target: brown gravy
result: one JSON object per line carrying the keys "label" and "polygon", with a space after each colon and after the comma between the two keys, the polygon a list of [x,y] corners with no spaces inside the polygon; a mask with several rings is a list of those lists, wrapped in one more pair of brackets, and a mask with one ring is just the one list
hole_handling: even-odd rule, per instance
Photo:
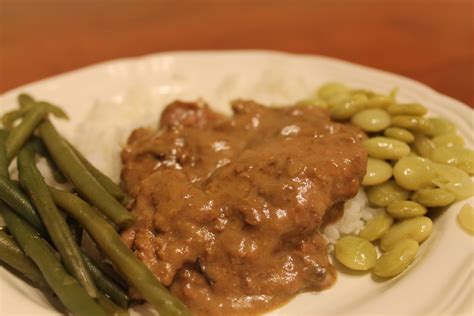
{"label": "brown gravy", "polygon": [[319,232],[323,221],[337,217],[343,202],[355,196],[365,172],[367,155],[354,128],[331,121],[327,112],[318,108],[301,106],[277,108],[268,108],[251,101],[237,101],[232,104],[234,115],[228,118],[215,113],[202,104],[176,102],[168,106],[162,115],[158,131],[140,128],[132,133],[122,154],[123,165],[122,178],[126,191],[136,199],[130,210],[139,218],[135,225],[122,233],[123,240],[170,290],[187,304],[193,313],[199,315],[246,314],[261,313],[281,304],[300,292],[324,290],[335,282],[336,272],[328,260],[325,241]]}

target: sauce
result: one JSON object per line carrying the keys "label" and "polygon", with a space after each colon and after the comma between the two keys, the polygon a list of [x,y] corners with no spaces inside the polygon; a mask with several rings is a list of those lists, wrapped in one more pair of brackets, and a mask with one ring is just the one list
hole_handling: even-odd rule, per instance
{"label": "sauce", "polygon": [[169,105],[163,113],[158,130],[139,128],[132,133],[122,153],[123,166],[122,181],[127,192],[136,199],[130,209],[138,218],[137,223],[122,233],[123,240],[157,277],[197,315],[246,314],[261,313],[282,304],[300,292],[324,290],[335,282],[336,272],[328,260],[325,241],[320,232],[321,225],[339,216],[343,202],[355,196],[365,172],[367,155],[361,143],[358,131],[350,126],[332,122],[326,110],[301,106],[277,108],[268,108],[251,101],[238,100],[231,105],[235,115],[228,118],[213,112],[203,104],[178,102]]}

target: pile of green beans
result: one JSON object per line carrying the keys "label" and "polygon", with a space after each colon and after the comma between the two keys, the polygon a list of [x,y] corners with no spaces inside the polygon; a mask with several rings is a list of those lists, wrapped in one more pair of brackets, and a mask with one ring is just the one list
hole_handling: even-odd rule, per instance
{"label": "pile of green beans", "polygon": [[[379,277],[393,277],[406,269],[415,258],[419,245],[428,238],[433,229],[433,223],[429,216],[431,208],[446,207],[456,201],[462,200],[474,195],[474,184],[470,177],[474,174],[474,151],[465,147],[464,139],[457,134],[455,125],[444,118],[427,116],[428,111],[423,105],[416,103],[397,103],[395,91],[386,96],[368,90],[352,89],[340,83],[329,83],[320,87],[312,98],[305,100],[302,104],[322,107],[327,109],[334,120],[353,123],[368,135],[362,142],[368,153],[367,171],[362,183],[371,206],[385,209],[382,213],[369,220],[357,236],[347,236],[338,240],[335,246],[336,258],[346,267],[356,270],[372,270]],[[467,224],[468,219],[472,219],[474,211],[468,206],[458,217],[460,224],[468,231],[472,230],[472,224]],[[375,244],[369,242],[378,243],[383,255],[374,261]]]}
{"label": "pile of green beans", "polygon": [[87,293],[77,280],[67,273],[64,267],[51,249],[35,230],[3,204],[0,207],[1,214],[13,236],[27,256],[36,264],[48,284],[53,290],[67,309],[76,315],[106,315],[99,305]]}
{"label": "pile of green beans", "polygon": [[40,216],[53,242],[55,247],[59,252],[67,269],[81,284],[89,295],[95,299],[97,296],[97,290],[87,269],[81,254],[80,248],[67,224],[64,216],[60,213],[51,196],[40,172],[36,167],[35,158],[35,151],[32,145],[28,144],[21,149],[18,156],[18,166],[20,181],[27,193]]}
{"label": "pile of green beans", "polygon": [[147,301],[156,307],[166,315],[187,315],[188,313],[184,304],[170,294],[166,288],[161,284],[147,267],[135,256],[130,251],[122,241],[120,237],[113,227],[105,220],[87,203],[71,193],[52,188],[51,187],[50,191],[55,202],[64,210],[83,226],[100,248],[114,264],[116,268],[134,288],[141,292]]}
{"label": "pile of green beans", "polygon": [[[115,279],[107,275],[81,247],[82,232],[85,228],[96,242],[114,268],[127,280],[128,285],[132,286],[163,315],[189,315],[186,306],[171,294],[147,268],[122,242],[112,223],[119,227],[125,227],[133,223],[135,218],[124,206],[130,199],[117,184],[96,168],[76,149],[61,136],[49,119],[50,114],[67,120],[67,115],[61,108],[46,102],[38,102],[29,95],[21,94],[18,98],[19,108],[3,115],[1,119],[3,127],[0,131],[0,214],[6,224],[6,230],[0,230],[0,261],[11,267],[48,295],[54,293],[68,311],[75,315],[127,315],[131,301],[122,285],[124,281]],[[63,192],[67,196],[65,204],[46,184],[36,162],[38,155],[45,158],[57,183],[69,183],[87,202],[77,197],[73,193]],[[17,166],[20,182],[10,179],[9,165],[17,157]],[[68,204],[71,199],[73,211]],[[65,215],[64,210],[73,215]]]}

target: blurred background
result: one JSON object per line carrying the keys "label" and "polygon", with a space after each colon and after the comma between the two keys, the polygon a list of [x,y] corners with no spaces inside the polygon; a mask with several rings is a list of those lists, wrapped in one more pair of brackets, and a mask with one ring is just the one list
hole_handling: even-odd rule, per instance
{"label": "blurred background", "polygon": [[422,82],[441,92],[470,105],[474,106],[474,0],[242,0],[181,0],[161,1],[139,0],[0,0],[0,92],[4,92],[19,85],[109,59],[176,50],[259,49],[281,50],[298,53],[326,55],[400,74]]}

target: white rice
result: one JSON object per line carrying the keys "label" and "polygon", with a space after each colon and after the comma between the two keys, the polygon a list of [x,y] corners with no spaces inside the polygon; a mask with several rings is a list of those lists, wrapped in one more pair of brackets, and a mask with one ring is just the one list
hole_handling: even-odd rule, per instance
{"label": "white rice", "polygon": [[341,236],[346,235],[356,234],[365,226],[365,222],[371,219],[378,213],[384,210],[381,208],[370,208],[368,205],[368,199],[363,189],[359,189],[358,194],[352,199],[347,201],[344,205],[344,213],[341,219],[339,219],[336,223],[326,226],[324,231],[324,235],[329,243],[335,243]]}
{"label": "white rice", "polygon": [[[73,141],[91,162],[116,182],[120,180],[121,163],[120,156],[121,149],[125,143],[130,132],[134,129],[140,127],[156,127],[162,110],[169,103],[175,99],[183,99],[194,100],[189,96],[176,95],[158,98],[154,97],[150,90],[143,87],[138,87],[129,90],[123,97],[99,100],[88,111],[82,123],[78,124]],[[327,226],[323,232],[329,244],[332,244],[343,235],[358,233],[364,226],[366,221],[382,210],[368,207],[368,202],[365,192],[361,189],[355,197],[344,204],[344,216],[335,223]],[[272,82],[265,82],[255,87],[255,93],[265,100],[265,92],[279,90],[272,85],[286,86],[288,83]],[[285,95],[281,99],[287,101],[292,98]],[[280,91],[290,91],[295,89],[280,89]],[[209,102],[220,102],[224,100],[212,100]]]}
{"label": "white rice", "polygon": [[133,129],[140,127],[156,127],[162,110],[166,104],[163,102],[157,102],[146,89],[135,88],[128,91],[125,97],[101,100],[97,100],[87,113],[84,120],[78,125],[74,134],[73,142],[82,153],[98,168],[118,183],[120,176],[121,165],[120,154],[121,150],[125,144],[129,135]]}

